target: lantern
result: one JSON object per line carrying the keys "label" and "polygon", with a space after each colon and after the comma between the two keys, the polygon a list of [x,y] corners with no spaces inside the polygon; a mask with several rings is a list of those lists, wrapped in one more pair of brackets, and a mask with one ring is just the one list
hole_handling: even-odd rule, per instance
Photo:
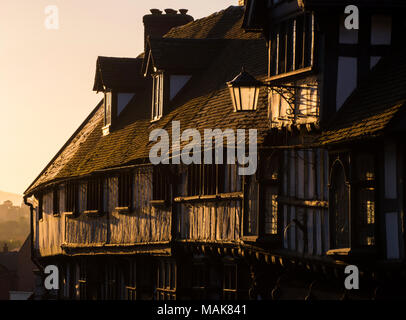
{"label": "lantern", "polygon": [[258,100],[260,87],[264,86],[262,82],[257,80],[251,75],[243,69],[241,73],[235,78],[231,81],[227,83],[229,88],[235,111],[235,112],[244,111],[252,111],[257,109]]}

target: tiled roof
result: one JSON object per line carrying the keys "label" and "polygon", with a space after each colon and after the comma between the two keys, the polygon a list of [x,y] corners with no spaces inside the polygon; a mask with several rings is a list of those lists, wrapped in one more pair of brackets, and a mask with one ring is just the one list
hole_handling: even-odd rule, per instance
{"label": "tiled roof", "polygon": [[406,50],[392,50],[395,52],[381,60],[371,72],[369,76],[348,99],[332,120],[327,126],[328,130],[322,134],[319,142],[323,145],[370,137],[375,137],[381,134],[391,126],[391,121],[396,119],[400,111],[405,109],[406,95]]}
{"label": "tiled roof", "polygon": [[120,89],[124,91],[132,92],[137,88],[141,87],[145,84],[145,80],[140,72],[140,68],[143,62],[143,56],[136,58],[127,58],[105,57],[100,56],[97,60],[96,65],[96,73],[93,91],[103,91],[104,86],[109,89]]}
{"label": "tiled roof", "polygon": [[167,38],[179,38],[202,39],[256,39],[260,38],[260,34],[251,33],[247,33],[241,28],[244,16],[244,7],[238,6],[231,6],[226,9],[190,23],[179,27],[174,28],[167,33],[164,37]]}
{"label": "tiled roof", "polygon": [[309,8],[318,7],[324,7],[339,6],[343,7],[347,5],[367,6],[372,7],[377,7],[381,8],[386,7],[406,7],[406,4],[404,0],[302,0],[305,6]]}
{"label": "tiled roof", "polygon": [[[122,120],[119,127],[106,136],[102,136],[103,116],[103,103],[99,104],[94,111],[28,189],[25,194],[30,195],[37,189],[47,184],[65,179],[84,176],[99,170],[127,165],[142,162],[148,162],[149,152],[151,145],[149,141],[149,134],[153,129],[160,128],[167,129],[171,134],[171,121],[180,121],[182,131],[188,128],[195,128],[201,131],[206,128],[215,129],[258,129],[258,143],[263,142],[268,129],[266,90],[262,90],[258,110],[253,112],[235,113],[226,83],[236,76],[244,65],[247,71],[259,79],[265,79],[267,74],[267,55],[266,44],[264,40],[250,39],[242,35],[240,39],[223,41],[216,53],[201,72],[195,74],[182,90],[170,103],[167,114],[157,122],[151,123],[148,116],[151,108],[150,87],[137,95],[142,98],[133,100],[120,116]],[[190,30],[184,26],[176,29],[177,35],[181,38],[186,38]],[[242,18],[242,10],[231,7],[221,13],[226,16],[231,13],[240,12]],[[231,24],[228,29],[233,29],[240,20],[226,18]],[[142,110],[145,114],[141,116],[132,110]],[[222,14],[216,14],[215,19],[220,20]],[[201,28],[202,19],[195,22]],[[189,28],[196,29],[194,23],[190,23]]]}
{"label": "tiled roof", "polygon": [[188,74],[206,68],[209,63],[213,60],[218,53],[225,45],[225,40],[221,39],[188,39],[164,38],[162,39],[149,39],[150,57],[153,66],[159,70],[183,72]]}

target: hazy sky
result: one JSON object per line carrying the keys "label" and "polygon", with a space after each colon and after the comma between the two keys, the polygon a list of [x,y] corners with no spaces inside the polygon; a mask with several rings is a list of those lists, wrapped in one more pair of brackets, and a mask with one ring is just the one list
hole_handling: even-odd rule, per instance
{"label": "hazy sky", "polygon": [[[143,49],[143,32],[142,15],[149,13],[150,8],[160,8],[189,9],[189,14],[197,18],[201,18],[232,5],[237,5],[238,0],[145,0],[0,0],[0,148],[0,190],[19,193],[24,191],[78,127],[102,97],[92,90],[97,55],[125,57],[136,57]],[[48,30],[45,26],[46,15],[45,8],[50,5],[56,5],[59,11],[60,30]]]}

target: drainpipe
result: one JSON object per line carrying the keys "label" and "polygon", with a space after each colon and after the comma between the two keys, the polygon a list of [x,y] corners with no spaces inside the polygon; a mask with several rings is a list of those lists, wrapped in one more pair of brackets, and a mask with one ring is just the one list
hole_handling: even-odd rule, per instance
{"label": "drainpipe", "polygon": [[36,265],[42,275],[44,271],[44,267],[40,264],[35,256],[34,241],[34,226],[33,228],[34,220],[34,211],[33,204],[29,202],[28,201],[27,196],[25,196],[24,199],[24,204],[30,207],[30,223],[31,251],[31,258],[32,262]]}

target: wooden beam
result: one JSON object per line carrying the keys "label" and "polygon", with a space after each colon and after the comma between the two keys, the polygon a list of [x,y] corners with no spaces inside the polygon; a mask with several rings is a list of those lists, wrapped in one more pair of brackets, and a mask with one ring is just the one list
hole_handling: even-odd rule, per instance
{"label": "wooden beam", "polygon": [[289,205],[294,206],[296,206],[308,208],[328,208],[328,201],[314,200],[304,200],[293,197],[289,197],[279,196],[277,200],[280,203]]}

